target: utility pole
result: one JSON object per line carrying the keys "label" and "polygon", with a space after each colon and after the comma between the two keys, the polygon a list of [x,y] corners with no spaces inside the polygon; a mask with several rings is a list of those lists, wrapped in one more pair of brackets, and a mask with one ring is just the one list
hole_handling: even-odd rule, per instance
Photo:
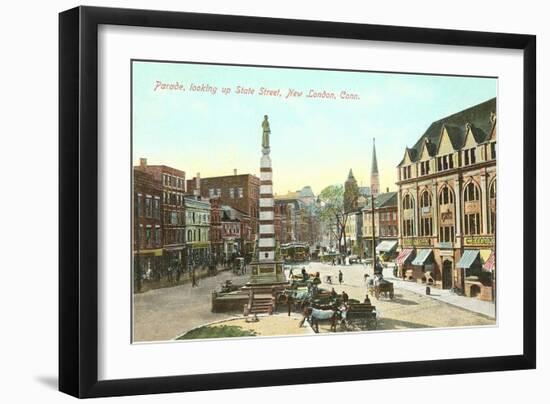
{"label": "utility pole", "polygon": [[371,205],[372,225],[372,244],[373,264],[373,275],[377,268],[376,265],[377,260],[376,253],[375,245],[376,240],[375,231],[375,209],[374,200],[374,196],[371,192]]}

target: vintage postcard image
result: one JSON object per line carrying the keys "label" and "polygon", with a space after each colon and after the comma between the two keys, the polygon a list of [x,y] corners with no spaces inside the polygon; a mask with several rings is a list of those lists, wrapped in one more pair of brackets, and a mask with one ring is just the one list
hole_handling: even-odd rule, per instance
{"label": "vintage postcard image", "polygon": [[132,228],[133,342],[144,342],[241,337],[289,336],[496,325],[497,276],[496,237],[497,209],[497,79],[493,77],[468,77],[431,74],[332,70],[211,64],[168,61],[133,60],[131,64],[132,84]]}

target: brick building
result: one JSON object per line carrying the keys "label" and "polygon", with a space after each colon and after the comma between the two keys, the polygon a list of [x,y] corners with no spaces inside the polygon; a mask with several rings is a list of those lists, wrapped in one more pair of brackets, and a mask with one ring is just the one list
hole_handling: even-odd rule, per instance
{"label": "brick building", "polygon": [[[380,193],[374,199],[374,225],[375,243],[374,250],[383,258],[389,258],[396,249],[398,242],[398,230],[399,220],[398,222],[397,192]],[[373,249],[372,239],[373,237],[373,215],[371,198],[367,198],[367,204],[362,210],[362,222],[363,226],[362,233],[365,249],[367,256],[372,257]]]}
{"label": "brick building", "polygon": [[223,256],[228,260],[234,256],[238,256],[241,254],[242,244],[242,225],[244,214],[241,212],[227,205],[222,205],[222,213],[221,222],[222,232]]}
{"label": "brick building", "polygon": [[496,97],[487,101],[433,122],[412,148],[406,148],[403,159],[398,166],[399,207],[400,227],[399,245],[401,252],[398,259],[402,276],[407,279],[429,283],[442,288],[456,287],[462,289],[466,295],[487,300],[493,300],[493,280],[495,241],[496,201]]}
{"label": "brick building", "polygon": [[318,221],[315,216],[315,203],[307,204],[301,199],[300,191],[287,193],[283,195],[275,195],[274,199],[276,222],[276,228],[279,234],[281,244],[293,242],[298,242],[307,243],[311,248],[319,243],[319,226]]}
{"label": "brick building", "polygon": [[160,181],[155,181],[152,175],[134,168],[133,175],[133,205],[134,209],[133,228],[133,246],[135,278],[139,286],[142,278],[152,279],[157,278],[160,274],[162,269],[163,245],[161,212],[162,208],[162,193]]}
{"label": "brick building", "polygon": [[243,254],[251,254],[254,248],[254,244],[258,233],[259,201],[259,197],[260,179],[254,175],[248,174],[237,174],[236,172],[232,175],[204,178],[196,177],[187,181],[187,192],[199,194],[204,198],[219,198],[222,204],[227,205],[243,213],[241,225],[241,236],[243,240]]}
{"label": "brick building", "polygon": [[135,170],[149,174],[161,185],[162,199],[161,217],[163,232],[163,273],[169,269],[179,271],[186,269],[185,260],[185,208],[184,204],[185,182],[185,172],[174,168],[163,165],[148,165],[146,158],[140,158],[140,165],[135,167]]}

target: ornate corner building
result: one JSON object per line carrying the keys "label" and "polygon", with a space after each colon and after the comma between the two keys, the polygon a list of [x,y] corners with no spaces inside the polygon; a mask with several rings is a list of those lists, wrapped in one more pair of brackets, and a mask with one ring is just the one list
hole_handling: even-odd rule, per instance
{"label": "ornate corner building", "polygon": [[453,287],[461,289],[466,295],[484,300],[493,300],[495,287],[496,177],[496,97],[489,100],[434,122],[429,127],[412,148],[407,148],[398,169],[399,254],[396,260],[400,275],[405,279],[448,289]]}

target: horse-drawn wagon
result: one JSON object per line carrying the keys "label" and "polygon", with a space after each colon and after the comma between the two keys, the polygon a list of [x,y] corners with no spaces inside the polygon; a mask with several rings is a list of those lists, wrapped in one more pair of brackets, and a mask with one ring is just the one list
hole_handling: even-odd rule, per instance
{"label": "horse-drawn wagon", "polygon": [[378,300],[382,294],[385,297],[389,297],[390,299],[394,299],[394,287],[393,283],[382,278],[382,279],[369,280],[368,287],[368,291],[370,295],[376,297]]}
{"label": "horse-drawn wagon", "polygon": [[346,319],[347,323],[351,326],[355,325],[362,329],[375,330],[377,327],[377,314],[376,307],[371,305],[367,303],[353,303],[349,305],[349,308],[346,314]]}

